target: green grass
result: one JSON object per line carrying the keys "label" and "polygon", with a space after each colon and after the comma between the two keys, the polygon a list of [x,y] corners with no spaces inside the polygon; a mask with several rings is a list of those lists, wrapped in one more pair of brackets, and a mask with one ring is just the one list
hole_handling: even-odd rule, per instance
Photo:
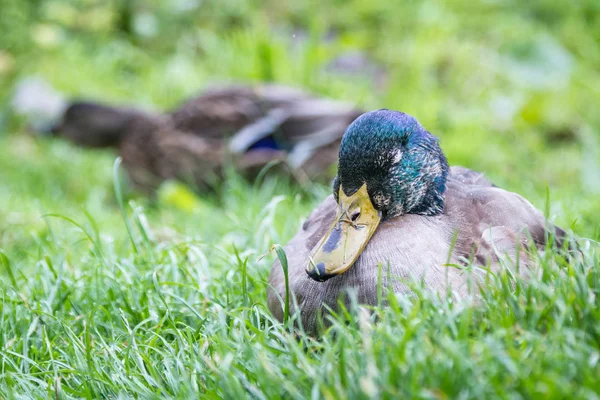
{"label": "green grass", "polygon": [[[467,0],[410,2],[398,7],[387,1],[354,1],[318,8],[315,2],[271,2],[262,10],[254,1],[207,2],[187,13],[170,12],[168,0],[153,0],[135,8],[135,13],[155,15],[158,26],[155,36],[127,35],[110,25],[119,1],[99,3],[58,0],[37,8],[36,1],[0,0],[0,30],[11,33],[0,37],[0,213],[0,398],[435,398],[600,398],[600,325],[599,224],[600,96],[600,27],[596,2],[472,2]],[[489,280],[477,304],[439,299],[416,286],[414,298],[386,298],[391,305],[368,316],[356,306],[334,318],[332,327],[314,339],[292,329],[296,316],[291,314],[287,325],[273,320],[266,307],[266,281],[275,253],[261,258],[275,243],[285,244],[310,212],[331,190],[322,184],[304,188],[273,177],[252,185],[231,174],[216,193],[196,195],[174,182],[163,185],[154,202],[128,190],[126,182],[114,172],[115,154],[109,151],[92,151],[29,135],[21,119],[12,114],[7,100],[17,79],[32,74],[40,75],[66,94],[168,108],[215,81],[258,81],[267,79],[307,87],[318,93],[355,102],[366,108],[393,107],[413,114],[439,138],[450,162],[482,171],[498,185],[522,194],[558,224],[591,241],[583,241],[585,259],[568,261],[552,249],[539,257],[540,278],[525,283],[502,274]],[[387,71],[387,81],[379,88],[367,79],[329,72],[324,68],[331,59],[350,50],[363,50]],[[55,42],[40,39],[40,32],[58,32]],[[501,110],[514,110],[505,120]]]}
{"label": "green grass", "polygon": [[[355,307],[335,318],[331,329],[314,339],[293,331],[294,314],[287,325],[273,320],[265,306],[266,283],[270,260],[257,261],[272,243],[283,243],[325,190],[319,187],[314,193],[298,192],[286,183],[269,180],[255,188],[232,176],[219,198],[198,201],[192,212],[180,210],[169,202],[182,188],[172,189],[155,206],[142,199],[124,202],[125,220],[120,217],[119,202],[111,191],[112,165],[110,155],[76,151],[62,143],[29,143],[51,161],[69,149],[69,165],[50,163],[41,177],[55,176],[51,191],[38,181],[44,201],[22,196],[22,190],[31,190],[39,177],[29,171],[37,161],[21,159],[25,182],[15,178],[2,199],[12,198],[11,209],[3,221],[1,266],[3,270],[0,347],[0,392],[7,398],[111,398],[117,396],[151,398],[204,396],[208,398],[344,398],[489,398],[493,397],[540,398],[597,398],[600,351],[599,256],[592,250],[585,250],[588,260],[569,263],[553,251],[540,256],[539,263],[544,272],[540,279],[525,283],[503,274],[489,281],[480,304],[444,301],[417,288],[414,298],[387,298],[391,305],[370,317]],[[72,191],[83,173],[90,188]],[[31,139],[13,138],[8,148]]]}

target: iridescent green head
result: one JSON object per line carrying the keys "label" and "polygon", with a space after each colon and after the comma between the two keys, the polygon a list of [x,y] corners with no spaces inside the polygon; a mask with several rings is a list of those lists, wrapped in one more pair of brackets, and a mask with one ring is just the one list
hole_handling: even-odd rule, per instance
{"label": "iridescent green head", "polygon": [[436,137],[423,128],[413,116],[400,112],[383,109],[364,114],[355,120],[347,129],[342,139],[339,155],[338,173],[333,186],[334,195],[338,204],[338,214],[331,229],[318,246],[309,261],[307,272],[313,279],[322,281],[346,271],[355,262],[382,220],[387,220],[403,214],[417,214],[431,216],[442,213],[444,208],[444,195],[449,166]]}
{"label": "iridescent green head", "polygon": [[400,112],[383,109],[363,114],[348,127],[340,146],[338,174],[334,184],[334,195],[338,197],[340,186],[347,195],[351,195],[365,183],[371,200],[377,210],[381,210],[384,220],[404,214],[434,215],[443,212],[445,187],[449,167],[446,159],[438,144],[438,139],[423,128],[413,116]]}

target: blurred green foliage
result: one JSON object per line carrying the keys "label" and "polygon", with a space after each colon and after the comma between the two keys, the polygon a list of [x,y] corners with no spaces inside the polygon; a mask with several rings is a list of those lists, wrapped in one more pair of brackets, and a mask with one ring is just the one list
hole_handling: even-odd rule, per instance
{"label": "blurred green foliage", "polygon": [[[366,108],[384,107],[403,110],[416,116],[428,129],[440,137],[451,162],[484,171],[500,184],[534,199],[542,199],[547,185],[556,201],[552,207],[570,223],[576,219],[587,224],[586,234],[598,234],[595,213],[599,210],[594,198],[600,191],[600,117],[596,110],[600,97],[600,3],[595,0],[567,1],[410,1],[398,3],[381,0],[320,2],[229,0],[110,0],[0,0],[0,133],[22,131],[22,121],[11,117],[9,101],[15,82],[26,76],[39,75],[72,97],[94,98],[160,108],[172,107],[211,83],[229,81],[275,81],[307,87],[318,93],[355,102]],[[333,62],[349,54],[360,54],[372,64],[359,64],[357,71],[347,73],[329,68]]]}

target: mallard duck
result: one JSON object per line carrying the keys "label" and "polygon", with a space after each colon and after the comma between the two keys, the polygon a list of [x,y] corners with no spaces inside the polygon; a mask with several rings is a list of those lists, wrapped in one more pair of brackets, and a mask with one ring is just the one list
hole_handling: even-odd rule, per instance
{"label": "mallard duck", "polygon": [[99,147],[117,147],[132,181],[138,187],[152,189],[161,181],[174,178],[184,179],[201,186],[220,176],[224,165],[229,162],[251,178],[272,161],[281,161],[288,165],[290,170],[302,177],[315,178],[335,162],[340,140],[346,126],[361,113],[353,105],[312,96],[302,91],[278,85],[230,86],[212,89],[185,103],[179,109],[167,114],[154,114],[133,108],[117,107],[85,102],[72,103],[66,110],[61,121],[52,131],[82,146]]}
{"label": "mallard duck", "polygon": [[[378,305],[378,278],[382,278],[383,286],[397,293],[410,293],[408,281],[423,282],[426,288],[445,294],[448,289],[460,296],[467,295],[474,274],[447,265],[464,265],[489,266],[497,272],[503,259],[515,261],[519,251],[521,272],[525,274],[530,262],[526,251],[531,245],[543,249],[548,237],[547,222],[541,212],[520,195],[496,187],[480,173],[461,167],[449,167],[437,139],[408,114],[384,109],[363,114],[347,128],[340,145],[338,171],[333,184],[333,192],[311,214],[284,249],[287,256],[290,291],[295,299],[289,303],[293,312],[295,303],[300,310],[303,326],[309,332],[314,332],[317,325],[317,316],[328,308],[335,310],[340,294],[349,290],[354,291],[360,304]],[[277,319],[283,319],[283,303],[286,299],[284,277],[280,262],[275,261],[269,277],[268,306]],[[559,228],[552,226],[552,236],[560,241],[566,233]]]}

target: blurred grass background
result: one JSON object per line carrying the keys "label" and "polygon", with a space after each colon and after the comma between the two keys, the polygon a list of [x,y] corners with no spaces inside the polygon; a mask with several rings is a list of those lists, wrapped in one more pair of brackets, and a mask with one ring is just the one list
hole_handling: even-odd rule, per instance
{"label": "blurred grass background", "polygon": [[[136,225],[139,246],[151,244],[147,255],[133,254],[113,188],[114,152],[80,149],[61,141],[32,135],[25,120],[12,112],[11,101],[15,85],[24,77],[39,76],[72,98],[95,99],[158,109],[171,108],[213,83],[274,81],[310,89],[316,93],[356,103],[369,110],[382,107],[409,112],[439,138],[450,163],[482,171],[497,185],[522,194],[543,210],[549,192],[549,216],[560,225],[592,239],[600,240],[600,112],[600,3],[596,0],[565,1],[437,0],[394,2],[382,0],[319,1],[187,0],[0,0],[0,248],[10,263],[14,284],[20,282],[30,302],[45,301],[55,276],[45,269],[66,263],[71,285],[86,293],[66,295],[83,310],[90,304],[124,308],[132,320],[143,319],[120,302],[135,299],[146,308],[145,290],[154,288],[151,277],[156,268],[166,281],[177,282],[188,277],[177,269],[189,258],[167,259],[178,246],[200,245],[211,264],[212,293],[220,298],[239,295],[227,283],[238,283],[238,275],[227,267],[247,257],[258,282],[251,293],[261,302],[270,261],[254,261],[274,243],[286,243],[304,217],[331,189],[320,185],[303,190],[275,178],[254,186],[231,175],[217,196],[196,196],[171,182],[162,188],[156,203],[130,193],[127,211]],[[103,287],[118,290],[95,275],[106,265],[94,248],[101,243],[103,257],[134,274],[123,300],[101,300]],[[2,310],[13,318],[15,332],[39,329],[17,321],[29,311],[6,285],[1,291],[13,302]],[[51,299],[52,313],[64,306],[65,315],[78,308]],[[17,346],[4,336],[2,346]]]}
{"label": "blurred grass background", "polygon": [[[174,107],[209,84],[232,81],[275,81],[307,88],[320,94],[355,102],[368,109],[383,107],[405,111],[417,117],[429,130],[438,135],[451,164],[460,164],[487,173],[498,185],[520,192],[541,208],[547,185],[552,201],[552,213],[562,225],[574,225],[577,232],[597,239],[600,184],[600,117],[596,111],[600,96],[600,6],[597,1],[536,1],[525,3],[510,1],[430,1],[395,4],[386,1],[314,2],[273,1],[127,0],[98,1],[90,0],[0,0],[0,82],[0,132],[3,150],[2,165],[3,202],[11,195],[24,203],[47,192],[50,201],[54,193],[59,203],[89,201],[93,188],[107,186],[110,156],[23,137],[24,123],[10,114],[10,100],[15,82],[26,76],[39,76],[73,98],[91,98],[162,109]],[[55,170],[46,175],[51,164]]]}

